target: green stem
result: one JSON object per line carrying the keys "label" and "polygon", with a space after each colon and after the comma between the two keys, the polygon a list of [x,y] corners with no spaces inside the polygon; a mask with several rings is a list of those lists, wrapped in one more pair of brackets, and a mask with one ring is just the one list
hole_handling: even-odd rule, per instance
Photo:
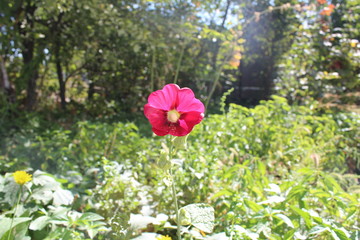
{"label": "green stem", "polygon": [[[172,171],[172,167],[170,170],[170,174],[172,178],[172,196],[174,200],[176,213],[177,230],[177,234],[178,240],[181,240],[181,228],[179,212],[178,202],[176,193],[175,180],[175,176],[174,178]],[[169,147],[169,159],[171,162],[172,156],[172,145],[171,138],[170,136]]]}
{"label": "green stem", "polygon": [[185,42],[183,46],[184,47],[182,47],[179,59],[178,59],[176,71],[174,79],[174,84],[176,84],[178,79],[178,75],[179,73],[182,60],[184,54],[185,46]]}
{"label": "green stem", "polygon": [[226,55],[223,60],[223,61],[219,67],[219,68],[216,72],[214,81],[211,89],[207,98],[206,104],[205,105],[205,109],[207,109],[213,94],[219,81],[222,70],[225,64],[228,60],[228,58]]}
{"label": "green stem", "polygon": [[176,193],[175,185],[175,181],[173,179],[172,184],[172,193],[175,204],[176,214],[177,230],[177,234],[178,240],[181,240],[181,233],[180,231],[181,227],[179,214],[179,210],[177,198]]}
{"label": "green stem", "polygon": [[156,56],[156,51],[155,46],[152,52],[152,59],[151,68],[150,85],[150,91],[153,92],[154,90],[155,82],[154,84],[155,80],[155,72]]}
{"label": "green stem", "polygon": [[12,218],[9,230],[11,232],[9,232],[7,240],[8,240],[12,239],[10,237],[12,234],[12,228],[13,224],[17,209],[18,205],[19,205],[22,193],[22,186],[21,184],[18,192],[18,197],[17,202],[15,206],[14,212]]}

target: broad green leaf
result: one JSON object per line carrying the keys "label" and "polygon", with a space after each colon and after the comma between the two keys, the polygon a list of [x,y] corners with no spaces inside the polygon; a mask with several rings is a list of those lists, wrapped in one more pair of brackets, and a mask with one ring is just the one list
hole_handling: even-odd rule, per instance
{"label": "broad green leaf", "polygon": [[46,173],[39,170],[36,170],[33,175],[33,183],[36,185],[47,186],[52,189],[55,189],[60,186],[60,183],[56,181],[52,175]]}
{"label": "broad green leaf", "polygon": [[59,188],[54,192],[53,199],[53,203],[55,206],[64,205],[69,205],[73,202],[74,198],[73,194],[68,190],[64,190]]}
{"label": "broad green leaf", "polygon": [[[4,234],[10,230],[11,220],[11,218],[0,218],[0,240]],[[31,220],[31,218],[21,217],[19,218],[14,218],[12,226],[12,229],[17,226],[17,225]]]}
{"label": "broad green leaf", "polygon": [[[14,239],[17,240],[31,240],[29,236],[26,236],[28,232],[29,226],[30,221],[26,221],[26,222],[19,223],[13,230],[15,234]],[[10,233],[9,231],[6,233]]]}
{"label": "broad green leaf", "polygon": [[214,208],[207,204],[200,203],[198,204],[191,204],[184,207],[179,210],[181,224],[184,225],[192,225],[200,230],[205,232],[210,233],[213,231],[215,218],[214,215]]}
{"label": "broad green leaf", "polygon": [[30,230],[34,230],[34,231],[43,229],[48,223],[48,221],[49,217],[47,216],[42,216],[40,217],[39,217],[33,221],[31,223],[29,227]]}
{"label": "broad green leaf", "polygon": [[53,191],[49,190],[45,190],[41,188],[37,188],[33,191],[32,198],[39,202],[42,202],[44,204],[48,204],[53,198]]}
{"label": "broad green leaf", "polygon": [[6,202],[13,206],[14,206],[18,197],[19,191],[20,186],[17,184],[12,180],[6,183],[4,187],[4,197],[2,201]]}

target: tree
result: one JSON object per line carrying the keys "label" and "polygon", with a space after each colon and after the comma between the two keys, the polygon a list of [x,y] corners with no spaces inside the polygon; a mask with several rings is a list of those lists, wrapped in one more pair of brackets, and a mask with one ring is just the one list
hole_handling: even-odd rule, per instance
{"label": "tree", "polygon": [[299,21],[295,18],[294,7],[285,1],[275,1],[273,6],[271,2],[261,0],[257,1],[246,2],[244,9],[245,26],[243,36],[245,40],[243,53],[239,69],[240,75],[239,77],[238,102],[252,105],[257,104],[259,100],[266,99],[271,95],[273,87],[273,81],[276,77],[276,65],[282,55],[287,51],[291,44],[293,34],[290,29],[291,26],[296,25]]}
{"label": "tree", "polygon": [[276,93],[283,96],[294,102],[303,102],[310,98],[315,98],[330,106],[336,105],[340,107],[339,103],[345,103],[356,104],[356,92],[359,91],[359,61],[357,56],[358,52],[359,32],[358,28],[354,27],[358,23],[360,7],[353,1],[333,1],[334,5],[327,1],[307,6],[307,10],[313,13],[310,17],[304,13],[302,17],[308,24],[299,26],[290,49],[287,53],[283,55],[279,64],[278,78],[276,80]]}

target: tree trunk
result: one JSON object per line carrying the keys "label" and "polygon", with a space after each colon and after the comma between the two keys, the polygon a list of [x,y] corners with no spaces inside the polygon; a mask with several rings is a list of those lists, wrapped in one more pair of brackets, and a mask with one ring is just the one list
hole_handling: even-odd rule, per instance
{"label": "tree trunk", "polygon": [[2,56],[0,54],[0,61],[1,73],[2,79],[0,87],[1,86],[6,92],[11,87],[8,77],[7,71],[5,66],[5,62]]}
{"label": "tree trunk", "polygon": [[51,28],[52,36],[54,36],[54,53],[56,69],[59,85],[59,92],[62,110],[66,110],[66,83],[67,79],[64,79],[62,63],[61,52],[62,40],[61,42],[62,28],[61,24],[64,13],[63,12],[59,14],[59,15]]}
{"label": "tree trunk", "polygon": [[64,110],[66,110],[66,83],[63,76],[62,66],[61,63],[59,50],[60,46],[61,45],[57,43],[57,45],[55,51],[55,56],[56,68],[58,79],[60,91],[61,108]]}
{"label": "tree trunk", "polygon": [[95,91],[95,85],[92,80],[89,84],[88,93],[88,100],[90,100],[90,102],[93,98]]}
{"label": "tree trunk", "polygon": [[22,77],[27,83],[27,89],[26,106],[27,110],[32,111],[35,106],[37,98],[36,87],[36,83],[38,76],[38,59],[34,61],[35,41],[33,32],[34,26],[34,14],[37,7],[35,5],[31,5],[30,1],[27,1],[24,12],[25,16],[25,27],[22,26],[23,22],[20,22],[18,27],[20,35],[22,35],[23,41],[22,43],[23,45],[22,53],[23,57],[23,62]]}
{"label": "tree trunk", "polygon": [[25,48],[23,52],[23,59],[24,65],[23,76],[27,81],[27,89],[26,108],[31,112],[34,108],[37,100],[36,83],[38,76],[38,65],[35,61],[33,56],[34,50],[35,41],[32,40],[30,41],[25,40],[24,44]]}
{"label": "tree trunk", "polygon": [[16,99],[15,93],[14,89],[9,80],[5,64],[5,62],[4,58],[0,55],[0,61],[1,75],[2,81],[0,82],[0,86],[5,94],[7,98],[8,103],[15,103]]}

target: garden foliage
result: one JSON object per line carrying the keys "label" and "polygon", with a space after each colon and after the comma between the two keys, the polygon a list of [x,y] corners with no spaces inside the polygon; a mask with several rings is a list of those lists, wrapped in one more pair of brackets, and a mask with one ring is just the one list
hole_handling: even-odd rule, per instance
{"label": "garden foliage", "polygon": [[[215,208],[215,233],[231,236],[236,239],[359,239],[359,208],[360,190],[355,172],[359,167],[359,155],[358,150],[360,118],[354,113],[337,113],[322,109],[316,101],[304,106],[290,106],[284,98],[274,96],[272,100],[264,102],[254,108],[231,105],[222,114],[206,116],[201,124],[196,126],[187,139],[187,149],[179,149],[176,162],[180,207],[193,203],[206,203]],[[140,129],[133,123],[114,123],[82,121],[67,130],[60,127],[45,131],[33,128],[12,134],[3,140],[1,172],[9,172],[2,179],[0,188],[4,197],[17,190],[9,174],[19,168],[41,169],[54,174],[56,178],[39,171],[34,172],[34,180],[28,187],[27,196],[22,199],[22,210],[18,212],[14,226],[25,236],[40,239],[58,234],[99,239],[128,239],[143,231],[154,232],[176,237],[171,226],[175,225],[172,214],[174,210],[169,189],[165,187],[166,175],[158,166],[159,157],[166,140],[160,137],[149,137],[150,127],[148,123],[139,123]],[[12,212],[13,198],[3,197],[1,218],[7,222]],[[49,195],[39,194],[46,186],[46,191],[59,192],[69,197],[76,196],[75,200],[60,203],[55,198],[56,194]],[[196,228],[189,228],[186,237],[204,238]],[[63,215],[59,221],[57,213],[60,208]],[[45,177],[49,182],[36,181]],[[60,188],[59,180],[66,190]]]}
{"label": "garden foliage", "polygon": [[[7,0],[0,3],[0,239],[147,239],[176,239],[173,198],[168,187],[176,178],[180,211],[186,226],[183,236],[187,239],[360,239],[360,189],[359,184],[360,164],[359,69],[360,43],[360,6],[358,0],[263,1],[198,0],[182,1],[123,0]],[[178,136],[189,134],[186,147],[176,149],[176,157],[171,158],[168,142],[185,145],[184,138],[171,139],[152,135],[151,126],[141,112],[150,92],[169,83],[177,83],[182,87],[191,87],[198,98],[204,103],[206,111],[203,119],[203,107],[197,112],[198,120]],[[169,108],[167,115],[157,116],[175,124],[184,111]],[[13,173],[24,169],[31,176],[15,182]],[[159,129],[158,135],[170,133],[168,126],[152,121]],[[252,108],[226,103],[227,96],[230,103],[252,104]],[[169,177],[166,171],[173,167],[175,176]]]}

